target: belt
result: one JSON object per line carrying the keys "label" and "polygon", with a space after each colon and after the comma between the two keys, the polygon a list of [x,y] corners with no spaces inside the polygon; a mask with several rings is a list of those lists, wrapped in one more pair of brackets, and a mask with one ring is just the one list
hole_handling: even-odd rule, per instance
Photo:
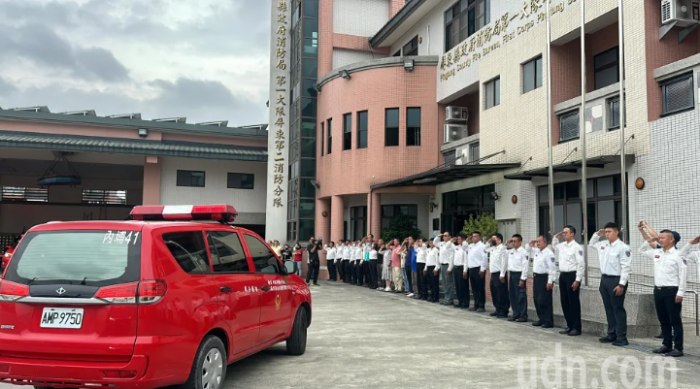
{"label": "belt", "polygon": [[546,273],[533,273],[535,277],[540,276],[548,276],[548,274]]}
{"label": "belt", "polygon": [[677,289],[680,287],[676,286],[655,286],[655,289],[660,290],[666,290]]}
{"label": "belt", "polygon": [[575,271],[570,271],[566,272],[560,272],[560,274],[574,274],[577,272]]}
{"label": "belt", "polygon": [[610,278],[621,277],[618,275],[612,275],[602,274],[602,277],[605,278]]}

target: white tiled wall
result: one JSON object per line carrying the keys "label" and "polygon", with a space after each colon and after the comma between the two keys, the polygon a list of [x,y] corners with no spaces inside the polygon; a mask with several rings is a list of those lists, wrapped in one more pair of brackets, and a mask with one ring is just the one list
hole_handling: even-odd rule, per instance
{"label": "white tiled wall", "polygon": [[[232,161],[179,158],[162,158],[161,183],[161,204],[166,205],[199,204],[226,204],[234,206],[241,215],[245,213],[264,213],[266,205],[267,185],[266,173],[267,165],[263,163]],[[206,171],[205,187],[177,187],[177,170]],[[251,173],[255,175],[254,190],[227,189],[227,173]]]}
{"label": "white tiled wall", "polygon": [[377,33],[389,19],[389,2],[386,0],[333,0],[333,32],[343,34],[370,37]]}

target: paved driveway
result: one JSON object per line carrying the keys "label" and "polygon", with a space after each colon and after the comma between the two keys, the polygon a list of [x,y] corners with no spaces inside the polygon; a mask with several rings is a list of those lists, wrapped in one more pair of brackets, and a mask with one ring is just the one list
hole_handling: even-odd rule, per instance
{"label": "paved driveway", "polygon": [[[285,356],[283,343],[229,367],[226,387],[258,389],[307,388],[481,388],[556,387],[616,387],[620,388],[661,387],[697,388],[700,384],[700,357],[688,356],[662,368],[666,374],[663,386],[659,380],[658,368],[648,347],[636,346],[621,348],[601,344],[592,336],[570,337],[559,335],[556,330],[545,330],[495,319],[485,314],[478,314],[409,299],[400,295],[374,291],[354,286],[324,283],[313,289],[314,315],[305,356],[299,357]],[[569,367],[567,358],[576,358]],[[664,357],[661,361],[674,362]],[[675,387],[671,382],[675,374]],[[0,389],[10,389],[5,384]]]}

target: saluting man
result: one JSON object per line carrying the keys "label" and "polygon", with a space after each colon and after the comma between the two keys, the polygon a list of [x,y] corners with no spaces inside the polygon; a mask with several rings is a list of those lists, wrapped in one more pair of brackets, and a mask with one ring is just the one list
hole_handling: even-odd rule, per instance
{"label": "saluting man", "polygon": [[[607,335],[598,340],[603,343],[611,343],[616,346],[625,346],[629,344],[627,340],[627,315],[624,306],[627,285],[631,272],[631,254],[629,246],[619,239],[619,225],[612,223],[606,223],[605,227],[592,236],[589,242],[589,246],[597,251],[600,263],[600,268],[602,275],[599,288],[605,308],[608,325]],[[604,234],[608,241],[599,241]]]}
{"label": "saluting man", "polygon": [[539,319],[531,324],[534,326],[540,326],[543,328],[553,328],[553,286],[556,280],[557,270],[555,255],[549,247],[545,235],[540,235],[537,240],[531,241],[527,249],[529,254],[533,256],[533,298],[538,318]]}
{"label": "saluting man", "polygon": [[[676,232],[668,230],[662,230],[658,235],[650,238],[640,247],[639,252],[642,256],[654,261],[654,298],[657,316],[662,328],[663,340],[662,347],[652,351],[657,354],[664,354],[671,357],[678,357],[683,356],[683,327],[681,317],[682,302],[686,287],[687,261],[675,247],[680,240],[680,235]],[[644,237],[644,224],[640,223],[639,228]]]}
{"label": "saluting man", "polygon": [[510,278],[509,289],[509,295],[512,311],[512,316],[508,321],[527,322],[528,318],[527,307],[527,290],[526,285],[528,277],[529,267],[528,251],[522,245],[522,235],[516,234],[506,243],[509,248],[508,253],[508,269]]}
{"label": "saluting man", "polygon": [[[567,324],[567,328],[559,333],[571,336],[577,336],[581,335],[581,315],[580,292],[580,285],[585,269],[585,265],[582,247],[575,240],[576,229],[572,226],[568,225],[553,239],[552,246],[559,259],[560,282],[560,293],[562,308]],[[563,237],[566,241],[562,243],[559,243],[558,237]]]}

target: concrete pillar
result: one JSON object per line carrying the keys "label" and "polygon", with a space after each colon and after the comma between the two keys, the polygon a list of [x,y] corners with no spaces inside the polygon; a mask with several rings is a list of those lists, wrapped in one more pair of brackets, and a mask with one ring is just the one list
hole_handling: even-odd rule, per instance
{"label": "concrete pillar", "polygon": [[152,156],[148,156],[145,160],[144,168],[143,187],[143,192],[142,205],[160,205],[161,172],[161,162],[158,157]]}
{"label": "concrete pillar", "polygon": [[336,242],[344,238],[344,198],[341,196],[332,196],[331,203],[331,223],[330,228],[331,236],[331,240]]}
{"label": "concrete pillar", "polygon": [[371,194],[368,194],[368,202],[369,206],[368,213],[368,221],[369,225],[367,230],[377,239],[381,239],[381,193],[372,192]]}

